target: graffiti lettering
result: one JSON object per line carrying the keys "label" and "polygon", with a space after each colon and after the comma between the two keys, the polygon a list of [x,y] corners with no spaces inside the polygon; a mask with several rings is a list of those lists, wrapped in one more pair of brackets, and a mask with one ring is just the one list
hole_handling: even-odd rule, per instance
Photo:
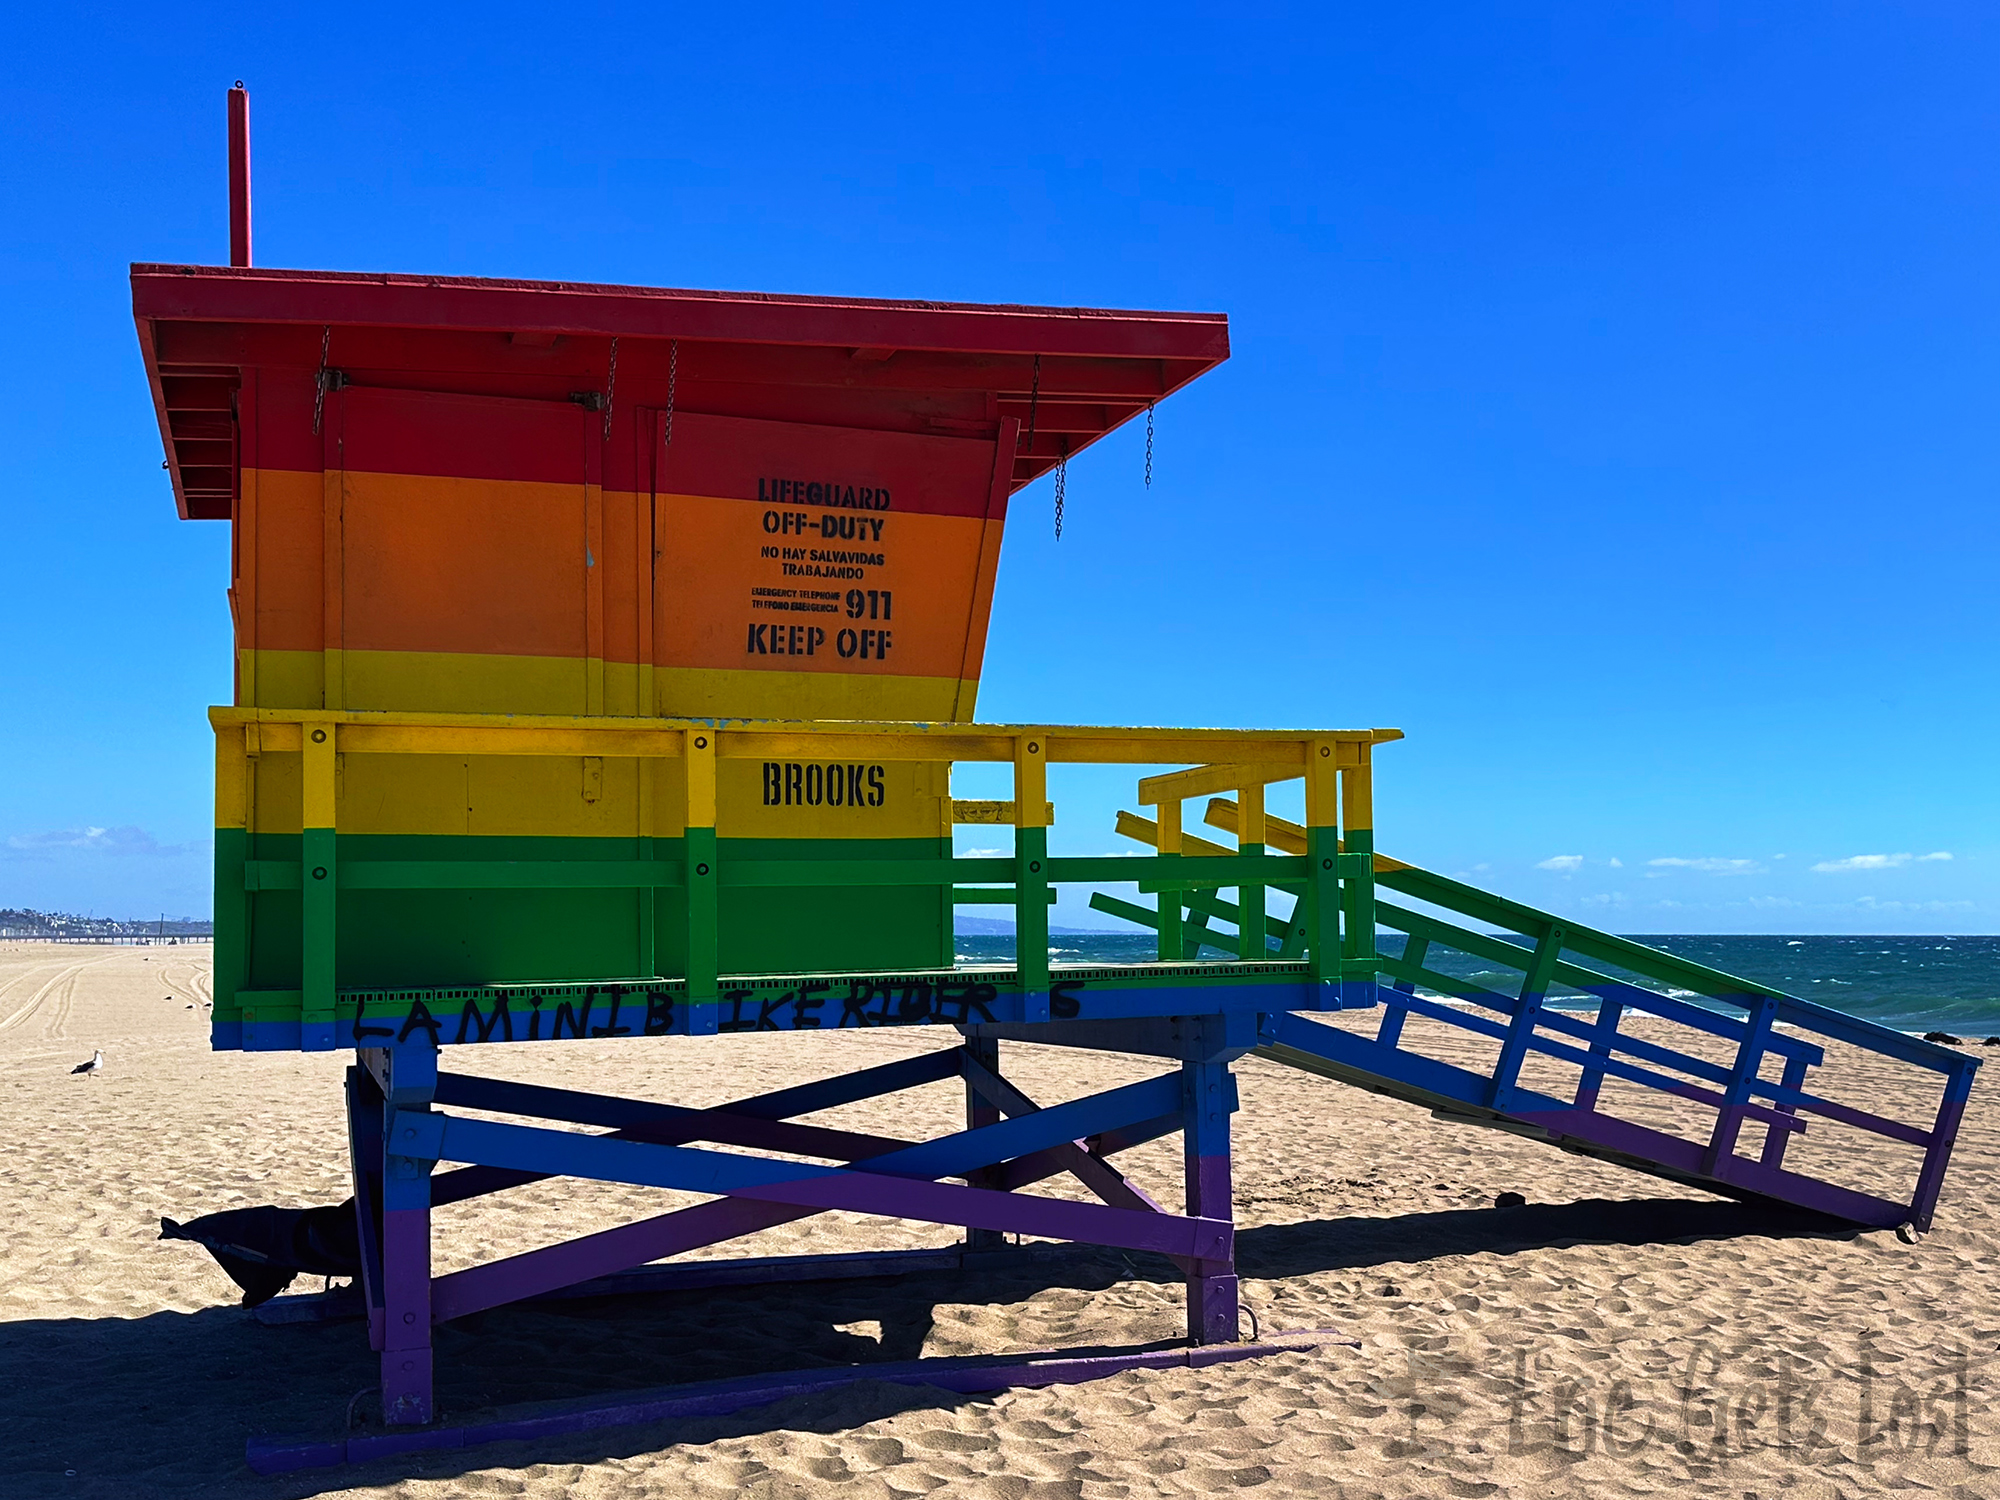
{"label": "graffiti lettering", "polygon": [[466,1043],[469,1028],[476,1030],[476,1040],[483,1043],[491,1040],[496,1025],[502,1029],[502,1040],[513,1041],[513,1026],[506,995],[502,994],[494,997],[494,1007],[491,1015],[482,1015],[476,999],[468,999],[461,1013],[455,1043]]}

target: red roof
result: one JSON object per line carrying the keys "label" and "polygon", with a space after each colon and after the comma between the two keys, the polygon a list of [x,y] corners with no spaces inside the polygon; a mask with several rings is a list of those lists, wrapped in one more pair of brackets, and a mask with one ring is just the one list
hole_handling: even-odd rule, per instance
{"label": "red roof", "polygon": [[620,406],[666,406],[684,411],[897,431],[997,436],[1003,417],[1018,417],[1023,434],[1012,477],[1017,489],[1228,357],[1227,315],[819,297],[469,278],[139,264],[132,267],[134,311],[182,517],[227,518],[235,491],[234,393],[246,369],[339,370],[347,380],[410,389],[552,398],[597,394]]}

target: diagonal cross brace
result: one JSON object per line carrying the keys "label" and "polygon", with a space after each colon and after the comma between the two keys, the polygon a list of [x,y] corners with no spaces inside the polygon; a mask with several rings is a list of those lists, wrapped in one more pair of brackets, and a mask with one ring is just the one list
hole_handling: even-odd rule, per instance
{"label": "diagonal cross brace", "polygon": [[[1103,1159],[1093,1154],[1084,1139],[1075,1139],[1049,1148],[1048,1155],[1110,1206],[1158,1213],[1167,1211]],[[961,1063],[964,1076],[974,1090],[1009,1116],[1024,1117],[1047,1112],[1007,1080],[983,1066],[968,1054]]]}
{"label": "diagonal cross brace", "polygon": [[[1072,1175],[1109,1206],[1143,1212],[1166,1213],[1164,1208],[1092,1150],[1088,1141],[1078,1139],[1049,1148],[1041,1155]],[[962,1063],[965,1079],[977,1093],[1010,1116],[1022,1117],[1043,1113],[1042,1108],[1017,1087],[967,1054]],[[1193,1262],[1181,1256],[1169,1257],[1185,1273],[1192,1274]]]}
{"label": "diagonal cross brace", "polygon": [[[707,1202],[438,1277],[433,1284],[434,1321],[438,1323],[811,1216],[821,1210],[734,1197]],[[1107,1155],[1179,1131],[1185,1122],[1179,1112],[1097,1135],[1099,1150]],[[1051,1150],[1014,1159],[1000,1169],[998,1187],[1010,1190],[1028,1186],[1064,1171]]]}
{"label": "diagonal cross brace", "polygon": [[[585,1178],[747,1198],[818,1210],[840,1209],[947,1224],[994,1229],[1210,1259],[1228,1258],[1233,1228],[1229,1221],[1176,1217],[886,1175],[878,1169],[907,1153],[877,1159],[872,1169],[822,1168],[685,1147],[663,1147],[524,1126],[470,1120],[434,1113],[398,1112],[391,1125],[399,1153],[467,1160]],[[1038,1116],[963,1133],[970,1136],[1041,1122]],[[944,1161],[938,1175],[968,1170],[971,1163]]]}
{"label": "diagonal cross brace", "polygon": [[[443,1114],[397,1111],[392,1130],[395,1154],[516,1167],[559,1174],[599,1176],[622,1168],[644,1174],[618,1180],[706,1193],[733,1193],[774,1183],[849,1175],[849,1169],[817,1167],[683,1147],[652,1146],[608,1137],[468,1120]],[[1016,1118],[887,1153],[870,1160],[867,1173],[924,1179],[953,1176],[1169,1112],[1179,1104],[1179,1079],[1169,1074]],[[571,1173],[564,1162],[565,1148],[594,1170]],[[448,1130],[455,1149],[445,1147]],[[495,1158],[498,1149],[514,1159]]]}
{"label": "diagonal cross brace", "polygon": [[[788,1123],[750,1111],[765,1100],[754,1099],[703,1110],[460,1075],[440,1075],[436,1103],[575,1123],[617,1127],[609,1138],[673,1145],[696,1141],[852,1162],[907,1147],[911,1142],[824,1127]],[[544,1179],[550,1175],[488,1166],[474,1166],[439,1175],[433,1182],[433,1205],[452,1203]]]}

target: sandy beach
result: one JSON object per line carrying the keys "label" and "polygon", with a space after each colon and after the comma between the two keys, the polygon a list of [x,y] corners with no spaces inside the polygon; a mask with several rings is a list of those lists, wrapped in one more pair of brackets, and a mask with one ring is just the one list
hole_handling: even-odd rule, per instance
{"label": "sandy beach", "polygon": [[[1238,1250],[1245,1299],[1264,1331],[1333,1327],[1351,1341],[1217,1369],[1124,1375],[1080,1386],[973,1399],[876,1383],[715,1419],[266,1479],[244,1467],[244,1440],[257,1432],[331,1432],[376,1371],[358,1323],[263,1327],[199,1247],[156,1241],[158,1220],[262,1203],[319,1205],[347,1195],[337,1081],[346,1056],[212,1054],[206,1041],[207,949],[62,947],[1,943],[0,1386],[0,1494],[11,1496],[812,1496],[875,1500],[932,1493],[989,1500],[1206,1494],[1457,1497],[1682,1494],[1825,1497],[1901,1492],[2000,1497],[2000,1413],[1993,1409],[2000,1330],[2000,1130],[1990,1078],[1977,1085],[1934,1231],[1917,1246],[1731,1204],[1246,1058],[1236,1127]],[[500,1309],[439,1330],[439,1401],[447,1411],[808,1366],[1162,1340],[1181,1333],[1182,1293],[1166,1263],[1095,1250],[997,1274],[700,1292]],[[703,1105],[939,1046],[947,1035],[903,1031],[484,1049],[482,1072]],[[547,1183],[439,1213],[440,1271],[664,1209],[674,1194]],[[729,1253],[772,1254],[946,1244],[956,1232],[828,1214],[736,1243]],[[1008,1075],[1044,1103],[1146,1075],[1144,1061],[1020,1046],[1007,1049]],[[963,1098],[948,1084],[827,1114],[825,1121],[902,1135],[956,1128]],[[1120,1162],[1163,1200],[1178,1193],[1178,1142],[1156,1142]],[[107,1054],[101,1076],[70,1076],[95,1047]]]}

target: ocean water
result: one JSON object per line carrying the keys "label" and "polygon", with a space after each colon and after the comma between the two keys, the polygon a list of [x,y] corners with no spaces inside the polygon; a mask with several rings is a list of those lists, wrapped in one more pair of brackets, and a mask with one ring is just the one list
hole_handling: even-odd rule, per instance
{"label": "ocean water", "polygon": [[[1632,939],[1675,955],[1870,1020],[1911,1032],[1938,1029],[1967,1037],[2000,1034],[2000,936],[1910,936],[1648,935]],[[1054,962],[1111,964],[1150,960],[1156,951],[1151,933],[1052,934],[1049,951]],[[1518,987],[1520,975],[1463,955],[1434,950],[1430,962],[1444,972],[1495,988]],[[1014,948],[1012,935],[958,934],[956,946],[960,963],[1011,962]],[[1399,936],[1384,934],[1384,945],[1394,952]]]}

